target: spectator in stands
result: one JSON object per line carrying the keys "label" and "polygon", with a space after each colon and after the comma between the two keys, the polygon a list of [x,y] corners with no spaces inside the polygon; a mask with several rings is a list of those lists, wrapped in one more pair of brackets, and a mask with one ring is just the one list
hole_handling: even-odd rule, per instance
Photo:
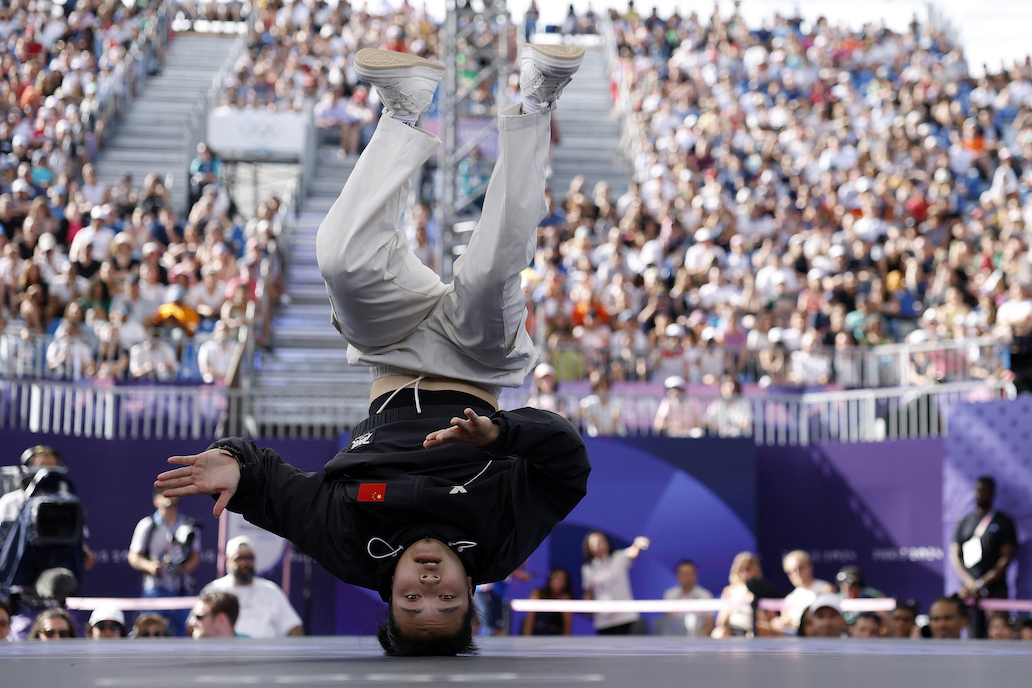
{"label": "spectator in stands", "polygon": [[125,637],[127,633],[124,614],[121,610],[113,607],[100,607],[92,612],[86,629],[85,636],[94,639],[118,638]]}
{"label": "spectator in stands", "polygon": [[160,331],[156,326],[148,329],[148,337],[141,342],[132,346],[129,351],[129,371],[134,379],[145,379],[165,382],[174,379],[178,371],[179,365],[175,350],[172,345],[162,339]]}
{"label": "spectator in stands", "polygon": [[748,436],[752,430],[752,405],[750,401],[742,396],[741,386],[736,378],[731,375],[725,375],[721,381],[720,397],[710,402],[705,414],[705,426],[710,433],[720,437],[737,437]]}
{"label": "spectator in stands", "polygon": [[[719,612],[711,635],[715,638],[723,638],[733,636],[751,636],[753,632],[753,614],[748,605],[753,601],[753,594],[747,585],[750,580],[762,579],[762,570],[756,556],[750,552],[742,552],[737,555],[732,563],[729,575],[729,585],[723,589],[720,599],[734,604]],[[762,618],[756,618],[758,631],[762,624],[766,628],[768,619],[766,613],[761,611]]]}
{"label": "spectator in stands", "polygon": [[220,591],[210,591],[201,594],[191,616],[190,633],[193,638],[220,638],[243,637],[236,632],[235,628],[240,608],[239,601],[232,593]]}
{"label": "spectator in stands", "polygon": [[226,548],[226,565],[227,575],[210,583],[201,590],[201,597],[210,592],[229,592],[239,601],[239,613],[233,628],[242,634],[254,638],[269,638],[304,634],[301,620],[283,591],[271,581],[255,575],[255,552],[250,539],[245,536],[238,536],[228,542]]}
{"label": "spectator in stands", "polygon": [[610,386],[608,377],[602,370],[595,370],[589,375],[593,393],[580,400],[580,419],[583,432],[592,437],[601,436],[614,436],[626,434],[626,429],[621,422],[621,407],[616,401],[611,399],[609,394]]}
{"label": "spectator in stands", "polygon": [[[854,565],[846,565],[841,568],[836,576],[840,596],[845,599],[864,599],[885,597],[884,593],[879,590],[866,586],[865,578],[861,570]],[[844,616],[849,624],[853,623],[858,615],[854,612],[844,612]]]}
{"label": "spectator in stands", "polygon": [[186,300],[186,291],[184,287],[178,284],[172,284],[167,291],[164,303],[158,307],[157,311],[150,321],[153,325],[163,328],[182,329],[186,335],[193,336],[200,324],[200,317],[198,313]]}
{"label": "spectator in stands", "polygon": [[1032,619],[1026,619],[1020,624],[1019,635],[1020,640],[1032,640]]}
{"label": "spectator in stands", "polygon": [[129,636],[132,638],[149,638],[153,637],[160,638],[167,637],[169,633],[167,620],[159,614],[153,613],[145,613],[138,616],[134,623],[133,628]]}
{"label": "spectator in stands", "polygon": [[817,637],[840,638],[846,635],[847,624],[841,608],[840,598],[833,593],[822,593],[809,605],[809,611],[813,618],[812,631],[808,636]]}
{"label": "spectator in stands", "polygon": [[830,582],[815,578],[813,571],[813,564],[810,556],[805,550],[795,550],[785,555],[782,560],[783,569],[793,586],[793,590],[784,599],[784,606],[779,616],[772,620],[773,627],[789,634],[797,633],[802,612],[812,604],[821,593],[835,593],[835,589]]}
{"label": "spectator in stands", "polygon": [[[692,637],[707,637],[712,633],[714,626],[714,615],[710,612],[668,612],[665,627],[665,634],[672,635],[686,635]],[[678,585],[667,589],[664,593],[664,599],[668,600],[685,599],[713,599],[713,593],[698,584],[698,568],[694,561],[683,560],[678,563],[676,570]]]}
{"label": "spectator in stands", "polygon": [[1014,621],[1007,612],[995,612],[990,615],[987,629],[987,638],[991,640],[1013,640],[1018,638],[1018,633]]}
{"label": "spectator in stands", "polygon": [[541,363],[535,369],[533,375],[534,393],[527,402],[527,406],[556,413],[563,414],[563,402],[557,391],[556,368],[547,363]]}
{"label": "spectator in stands", "polygon": [[61,334],[55,336],[54,340],[47,346],[46,359],[47,368],[51,375],[57,379],[76,380],[91,377],[97,371],[91,348],[84,339],[81,327],[77,322],[68,321]]}
{"label": "spectator in stands", "polygon": [[200,199],[202,190],[209,185],[214,185],[218,189],[222,168],[222,164],[220,159],[216,157],[205,142],[199,142],[196,148],[197,155],[190,163],[190,205],[192,206]]}
{"label": "spectator in stands", "polygon": [[788,381],[794,384],[805,387],[820,386],[826,385],[831,379],[832,368],[831,359],[819,349],[818,334],[814,331],[810,331],[803,335],[801,342],[802,348],[791,353],[788,377]]}
{"label": "spectator in stands", "polygon": [[206,264],[201,267],[201,280],[188,289],[187,302],[198,314],[203,319],[216,319],[220,317],[222,306],[226,299],[225,292],[225,283],[218,280],[218,270],[213,264]]}
{"label": "spectator in stands", "polygon": [[[573,612],[528,612],[523,622],[522,635],[572,635]],[[550,571],[546,585],[531,592],[530,599],[548,599],[569,600],[573,599],[568,571],[561,567],[556,567]]]}
{"label": "spectator in stands", "polygon": [[685,394],[686,383],[683,377],[677,376],[670,376],[665,380],[664,385],[667,391],[666,395],[658,407],[653,423],[653,433],[672,437],[686,437],[698,435],[700,426],[695,400]]}
{"label": "spectator in stands", "polygon": [[[634,599],[628,572],[641,552],[648,549],[651,540],[639,535],[629,547],[613,551],[608,537],[600,531],[593,531],[585,537],[582,548],[585,562],[582,566],[581,575],[584,598],[603,601]],[[632,633],[635,625],[642,618],[636,612],[611,612],[593,614],[593,624],[599,635],[623,635]]]}
{"label": "spectator in stands", "polygon": [[39,613],[28,633],[28,639],[49,640],[73,638],[77,637],[77,631],[71,616],[65,609],[58,607],[51,607]]}
{"label": "spectator in stands", "polygon": [[[1009,588],[1006,579],[1007,568],[1014,559],[1018,543],[1014,522],[1008,515],[993,508],[996,491],[996,482],[991,476],[982,476],[976,481],[974,498],[976,509],[967,515],[958,523],[950,549],[950,563],[962,582],[957,595],[963,599],[997,598],[1002,599],[1009,597]],[[985,614],[974,605],[969,611],[970,631],[975,638],[985,638]]]}
{"label": "spectator in stands", "polygon": [[201,345],[198,352],[198,365],[204,382],[208,384],[223,384],[228,373],[239,344],[229,340],[229,326],[222,320],[216,322],[212,338]]}
{"label": "spectator in stands", "polygon": [[967,611],[963,602],[956,597],[941,597],[932,604],[929,611],[929,624],[932,638],[941,639],[961,639],[961,633],[967,626]]}
{"label": "spectator in stands", "polygon": [[122,292],[112,297],[111,311],[122,309],[128,310],[127,320],[137,324],[142,327],[149,323],[151,319],[156,312],[158,304],[142,296],[140,286],[140,277],[136,274],[130,274],[124,279]]}
{"label": "spectator in stands", "polygon": [[917,613],[917,603],[912,601],[897,600],[896,609],[890,612],[888,630],[890,636],[896,638],[916,638],[920,637],[920,628],[916,625]]}
{"label": "spectator in stands", "polygon": [[858,614],[854,622],[849,626],[848,633],[851,638],[872,638],[881,637],[882,633],[883,619],[878,614],[867,612],[863,612]]}

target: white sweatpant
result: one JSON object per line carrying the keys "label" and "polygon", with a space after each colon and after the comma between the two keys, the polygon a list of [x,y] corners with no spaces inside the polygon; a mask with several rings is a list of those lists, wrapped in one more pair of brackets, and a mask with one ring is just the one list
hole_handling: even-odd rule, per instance
{"label": "white sweatpant", "polygon": [[500,153],[486,192],[483,213],[464,254],[456,261],[453,282],[445,284],[410,251],[405,232],[397,228],[416,172],[441,143],[437,137],[388,117],[381,118],[376,131],[317,234],[317,256],[332,307],[334,324],[348,343],[348,363],[459,379],[488,387],[501,386],[519,387],[538,357],[525,327],[527,311],[519,273],[533,260],[537,224],[547,211],[544,195],[551,113],[519,115],[519,104],[504,111],[498,118]]}

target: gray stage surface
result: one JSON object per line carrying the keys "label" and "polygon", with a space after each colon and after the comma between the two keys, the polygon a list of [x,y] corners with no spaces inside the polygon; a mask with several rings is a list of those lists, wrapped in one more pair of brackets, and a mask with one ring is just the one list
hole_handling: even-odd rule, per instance
{"label": "gray stage surface", "polygon": [[594,637],[552,638],[483,638],[480,657],[385,659],[368,636],[252,640],[193,641],[189,639],[31,642],[0,643],[0,686],[139,686],[149,688],[221,685],[227,686],[342,685],[462,684],[472,686],[567,686],[585,684],[647,688],[666,686],[761,686],[765,688],[824,686],[868,688],[932,686],[940,688],[992,685],[1028,686],[1032,661],[1032,642],[776,639],[711,641],[647,637],[611,639]]}

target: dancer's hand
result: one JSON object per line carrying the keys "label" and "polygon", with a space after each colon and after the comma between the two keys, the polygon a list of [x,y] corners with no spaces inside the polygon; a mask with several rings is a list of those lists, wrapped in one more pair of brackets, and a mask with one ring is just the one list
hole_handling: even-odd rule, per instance
{"label": "dancer's hand", "polygon": [[180,497],[201,494],[220,494],[212,513],[218,518],[235,493],[240,479],[240,467],[236,459],[229,453],[219,449],[211,449],[200,454],[189,456],[175,456],[168,459],[168,463],[183,464],[182,468],[171,470],[160,474],[154,484],[156,488],[163,489],[165,497]]}
{"label": "dancer's hand", "polygon": [[479,447],[485,447],[494,442],[499,436],[499,427],[486,416],[480,416],[470,408],[464,410],[466,418],[453,417],[450,422],[451,427],[430,433],[423,443],[424,449],[446,443],[457,443],[468,444]]}

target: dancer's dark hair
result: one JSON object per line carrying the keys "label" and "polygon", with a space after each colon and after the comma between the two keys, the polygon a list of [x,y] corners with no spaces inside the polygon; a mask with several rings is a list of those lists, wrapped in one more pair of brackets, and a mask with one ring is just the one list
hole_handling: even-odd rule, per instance
{"label": "dancer's dark hair", "polygon": [[387,656],[440,656],[473,655],[479,652],[473,637],[473,628],[476,617],[476,609],[471,595],[467,611],[463,615],[461,628],[454,634],[424,638],[405,635],[397,625],[393,612],[393,605],[389,606],[386,622],[378,627],[377,637]]}

